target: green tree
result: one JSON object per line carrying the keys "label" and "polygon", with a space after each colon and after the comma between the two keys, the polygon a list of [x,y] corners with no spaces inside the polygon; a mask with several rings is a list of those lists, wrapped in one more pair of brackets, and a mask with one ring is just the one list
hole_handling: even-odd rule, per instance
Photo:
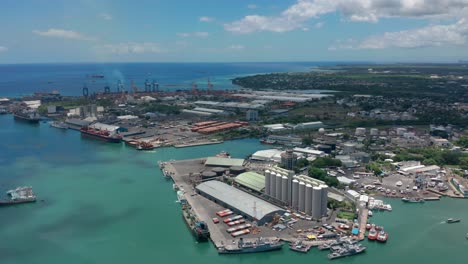
{"label": "green tree", "polygon": [[457,142],[456,140],[456,144],[461,147],[466,148],[468,148],[468,136],[462,136]]}

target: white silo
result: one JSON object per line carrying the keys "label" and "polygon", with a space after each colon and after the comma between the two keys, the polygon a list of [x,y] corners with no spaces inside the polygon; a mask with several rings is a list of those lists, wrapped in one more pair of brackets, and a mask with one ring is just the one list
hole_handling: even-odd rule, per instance
{"label": "white silo", "polygon": [[283,176],[281,180],[282,181],[281,186],[282,189],[281,194],[281,200],[286,203],[288,202],[288,178],[285,176]]}
{"label": "white silo", "polygon": [[271,173],[270,182],[270,195],[271,197],[275,197],[276,187],[276,173],[274,172]]}
{"label": "white silo", "polygon": [[295,178],[292,182],[292,191],[291,204],[294,209],[297,209],[298,207],[298,201],[299,187],[299,183]]}
{"label": "white silo", "polygon": [[299,188],[298,205],[298,209],[300,212],[304,212],[305,210],[305,184],[304,182],[300,182],[299,184]]}
{"label": "white silo", "polygon": [[328,196],[328,186],[326,185],[320,185],[321,189],[322,187],[321,194],[321,215],[324,216],[327,214],[327,210]]}
{"label": "white silo", "polygon": [[312,185],[308,184],[306,185],[305,194],[305,213],[309,215],[311,215],[312,207],[312,191],[313,193]]}
{"label": "white silo", "polygon": [[364,136],[366,133],[366,128],[358,127],[357,129],[356,127],[355,134],[357,136]]}
{"label": "white silo", "polygon": [[277,174],[276,177],[276,183],[275,198],[279,200],[281,200],[282,189],[281,185],[282,187],[282,178],[281,174]]}
{"label": "white silo", "polygon": [[313,187],[312,200],[313,203],[312,208],[312,217],[315,219],[319,219],[321,216],[321,208],[322,210],[321,201],[321,191],[322,191],[321,187],[317,186],[315,187]]}
{"label": "white silo", "polygon": [[269,170],[265,170],[265,187],[264,191],[266,195],[270,195],[270,191],[271,177],[271,172]]}

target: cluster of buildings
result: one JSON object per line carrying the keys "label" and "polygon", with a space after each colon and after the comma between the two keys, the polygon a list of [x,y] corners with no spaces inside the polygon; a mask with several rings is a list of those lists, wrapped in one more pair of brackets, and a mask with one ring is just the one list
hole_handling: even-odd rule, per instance
{"label": "cluster of buildings", "polygon": [[264,125],[263,127],[268,131],[273,133],[277,132],[292,131],[302,130],[315,129],[319,129],[324,127],[325,125],[320,121],[316,121],[312,122],[308,122],[296,124],[274,124]]}

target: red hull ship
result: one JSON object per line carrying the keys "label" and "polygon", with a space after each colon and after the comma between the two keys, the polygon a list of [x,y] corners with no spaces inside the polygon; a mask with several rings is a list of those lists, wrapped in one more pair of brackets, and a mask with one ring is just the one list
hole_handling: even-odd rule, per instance
{"label": "red hull ship", "polygon": [[368,236],[368,240],[376,240],[378,235],[378,233],[374,228],[370,230]]}
{"label": "red hull ship", "polygon": [[388,240],[388,233],[382,230],[377,237],[377,241],[384,243],[385,242]]}
{"label": "red hull ship", "polygon": [[102,131],[87,127],[84,127],[80,129],[81,135],[84,136],[95,139],[101,140],[112,143],[120,143],[122,139],[122,136],[118,134],[112,134],[107,131]]}

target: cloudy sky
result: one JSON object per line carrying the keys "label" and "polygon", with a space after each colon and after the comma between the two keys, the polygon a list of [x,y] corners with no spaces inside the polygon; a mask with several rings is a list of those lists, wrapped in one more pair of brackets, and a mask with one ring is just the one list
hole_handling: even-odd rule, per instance
{"label": "cloudy sky", "polygon": [[1,0],[0,5],[0,63],[144,61],[167,62],[292,61],[381,61],[398,62],[417,61],[428,62],[468,60],[468,0],[244,0],[141,0],[135,1],[113,0],[36,1],[32,0]]}

